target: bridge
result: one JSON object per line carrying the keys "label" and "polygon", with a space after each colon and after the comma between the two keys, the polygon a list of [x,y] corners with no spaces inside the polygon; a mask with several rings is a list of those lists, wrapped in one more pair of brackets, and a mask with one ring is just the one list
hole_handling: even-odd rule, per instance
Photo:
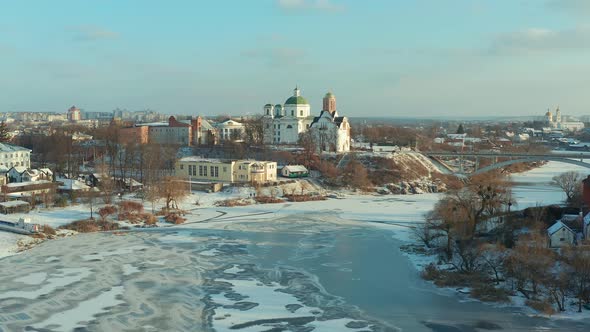
{"label": "bridge", "polygon": [[[426,156],[433,160],[439,168],[444,167],[440,170],[447,173],[449,172],[463,174],[462,168],[457,172],[443,162],[440,158],[459,158],[461,167],[463,159],[475,159],[475,171],[469,175],[475,175],[487,172],[496,169],[505,167],[513,164],[527,162],[550,161],[555,161],[584,167],[590,169],[590,153],[546,153],[542,154],[538,153],[504,153],[482,152],[463,152],[431,151],[429,152],[421,152]],[[479,162],[481,158],[492,159],[492,164],[481,168],[479,166]],[[505,159],[509,159],[498,162],[498,159]]]}

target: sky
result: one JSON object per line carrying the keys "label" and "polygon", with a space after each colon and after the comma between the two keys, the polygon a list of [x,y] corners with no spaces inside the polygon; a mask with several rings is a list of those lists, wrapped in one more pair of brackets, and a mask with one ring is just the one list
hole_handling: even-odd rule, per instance
{"label": "sky", "polygon": [[313,112],[320,112],[324,93],[331,91],[336,95],[339,114],[348,116],[435,117],[457,117],[539,115],[558,106],[565,115],[590,115],[590,0],[184,0],[38,0],[0,1],[0,112],[27,111],[65,112],[73,104],[87,111],[110,111],[116,108],[132,110],[152,109],[167,114],[218,115],[258,115],[266,103],[284,103],[297,85],[309,101]]}

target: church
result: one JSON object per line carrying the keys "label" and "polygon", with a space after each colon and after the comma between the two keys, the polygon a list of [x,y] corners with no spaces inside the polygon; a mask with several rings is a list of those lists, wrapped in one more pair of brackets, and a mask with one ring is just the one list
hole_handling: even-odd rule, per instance
{"label": "church", "polygon": [[319,116],[315,117],[311,115],[311,108],[309,103],[301,94],[300,88],[296,87],[292,96],[287,99],[283,105],[279,104],[273,105],[267,103],[264,107],[263,123],[264,143],[274,145],[281,145],[285,144],[292,145],[297,144],[299,139],[300,134],[305,133],[309,131],[314,139],[318,151],[341,152],[347,152],[350,148],[350,128],[347,117],[338,116],[336,109],[336,97],[331,93],[326,94],[323,100],[323,108]]}
{"label": "church", "polygon": [[563,121],[561,112],[558,106],[555,113],[554,117],[549,109],[545,115],[545,122],[547,126],[553,129],[562,130],[575,131],[580,130],[584,128],[584,123],[579,121]]}
{"label": "church", "polygon": [[310,127],[310,131],[317,147],[318,151],[335,152],[348,152],[350,149],[350,127],[347,117],[339,116],[336,107],[336,97],[330,92],[325,95],[323,99],[323,108],[319,116],[315,117]]}

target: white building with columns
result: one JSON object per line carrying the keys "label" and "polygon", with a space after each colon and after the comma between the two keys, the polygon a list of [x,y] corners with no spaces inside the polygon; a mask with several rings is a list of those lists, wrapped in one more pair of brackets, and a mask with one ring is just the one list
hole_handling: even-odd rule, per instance
{"label": "white building with columns", "polygon": [[265,144],[297,144],[299,139],[299,134],[306,132],[312,122],[314,117],[310,114],[310,105],[306,99],[302,97],[300,89],[296,87],[294,90],[294,94],[285,101],[284,105],[278,104],[275,105],[269,104],[264,105],[263,128],[263,139]]}

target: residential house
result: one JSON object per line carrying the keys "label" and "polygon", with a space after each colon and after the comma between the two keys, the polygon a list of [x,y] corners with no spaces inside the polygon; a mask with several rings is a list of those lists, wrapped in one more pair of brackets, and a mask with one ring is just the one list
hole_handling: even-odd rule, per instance
{"label": "residential house", "polygon": [[556,248],[575,244],[576,234],[574,231],[565,224],[559,220],[547,229],[549,240],[549,248]]}
{"label": "residential house", "polygon": [[301,165],[289,165],[282,167],[281,174],[283,177],[294,178],[298,178],[305,177],[309,176],[309,172],[305,166]]}
{"label": "residential house", "polygon": [[579,215],[563,215],[561,219],[556,221],[554,224],[547,229],[549,240],[549,248],[557,248],[565,246],[578,244],[583,238],[583,218]]}

